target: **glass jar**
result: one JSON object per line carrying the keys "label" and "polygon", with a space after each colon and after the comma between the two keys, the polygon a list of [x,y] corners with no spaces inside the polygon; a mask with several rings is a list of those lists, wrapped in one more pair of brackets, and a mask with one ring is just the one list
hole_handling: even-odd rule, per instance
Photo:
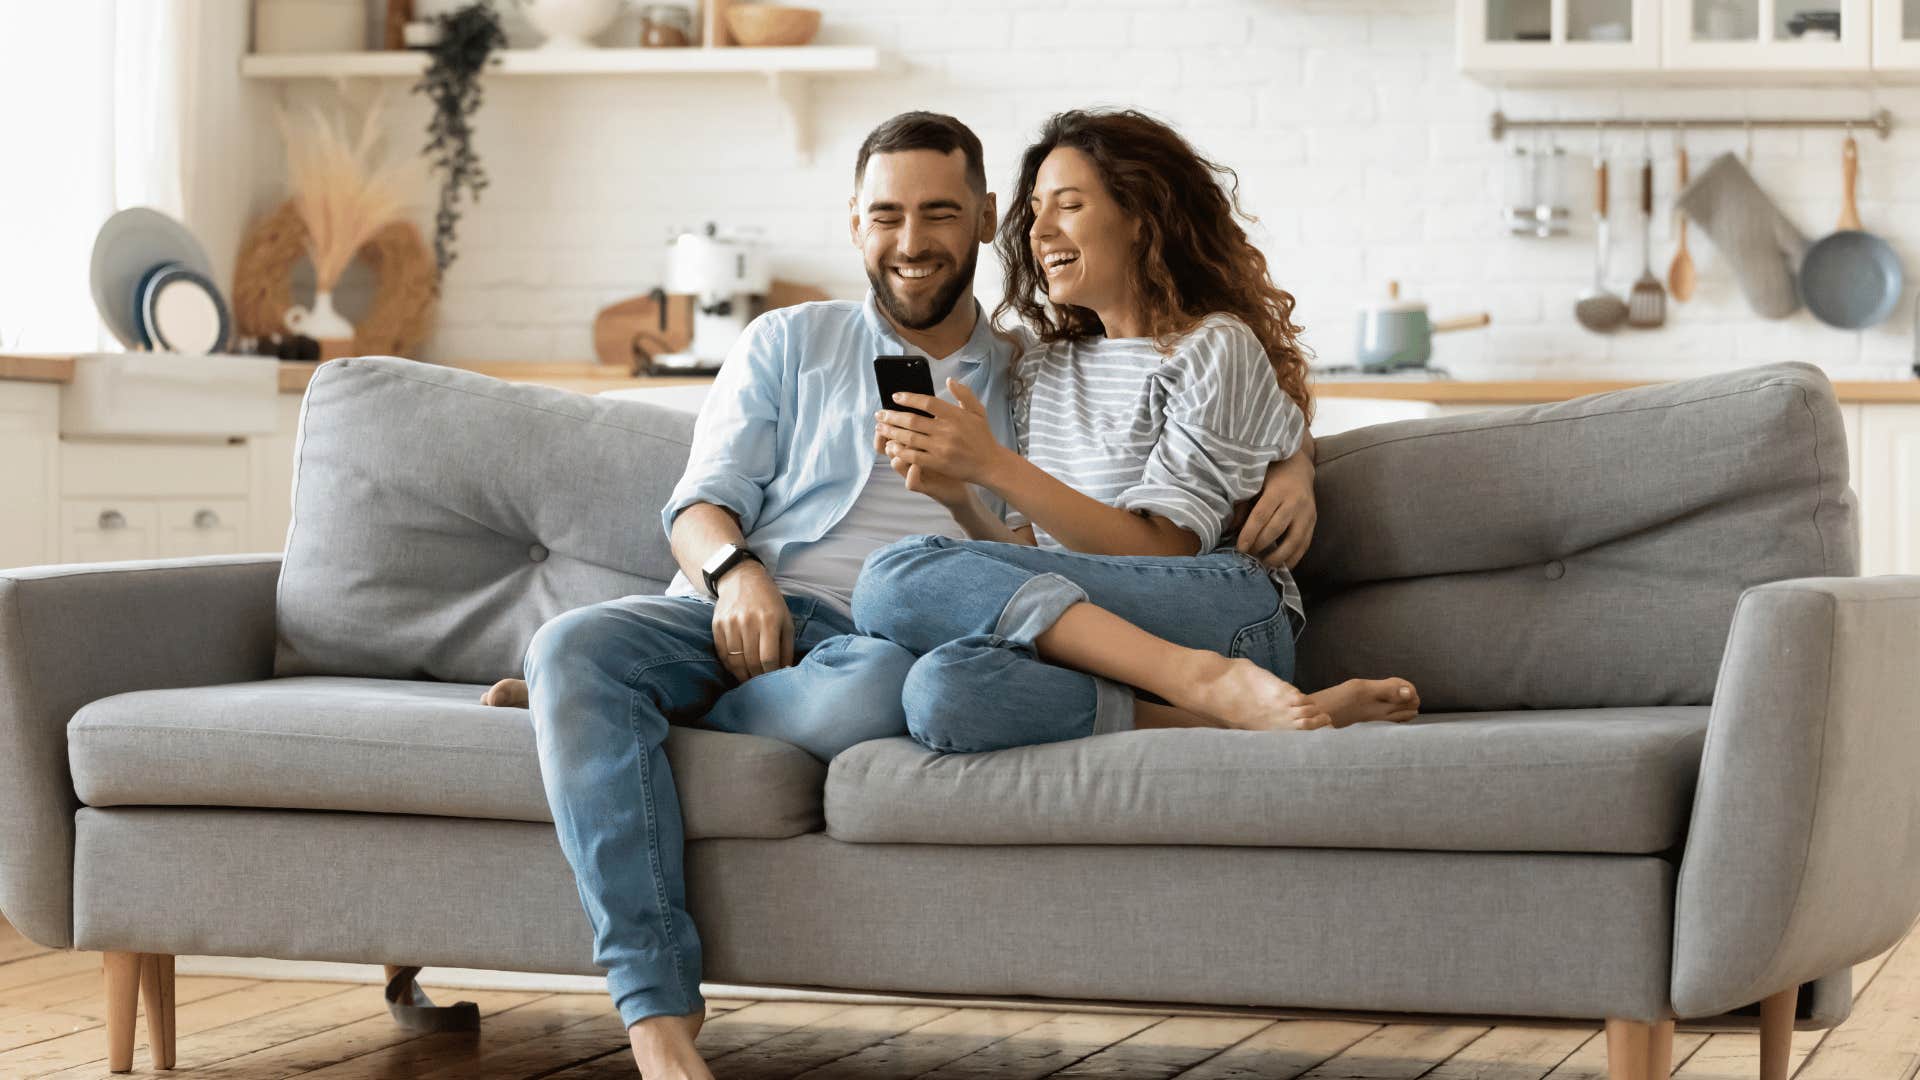
{"label": "glass jar", "polygon": [[691,8],[682,4],[663,3],[646,5],[642,10],[641,46],[646,47],[682,47],[690,45],[693,37],[693,17]]}

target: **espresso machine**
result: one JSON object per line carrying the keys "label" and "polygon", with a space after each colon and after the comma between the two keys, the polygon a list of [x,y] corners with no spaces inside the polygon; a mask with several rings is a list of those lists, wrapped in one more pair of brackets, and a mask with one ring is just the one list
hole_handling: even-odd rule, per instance
{"label": "espresso machine", "polygon": [[[679,374],[716,372],[748,324],[759,311],[772,282],[764,250],[748,235],[722,232],[710,222],[698,231],[680,232],[669,245],[666,285],[654,295],[663,302],[666,294],[692,296],[693,310],[691,339],[686,351],[652,355],[651,370]],[[660,306],[663,332],[667,310],[664,301]]]}

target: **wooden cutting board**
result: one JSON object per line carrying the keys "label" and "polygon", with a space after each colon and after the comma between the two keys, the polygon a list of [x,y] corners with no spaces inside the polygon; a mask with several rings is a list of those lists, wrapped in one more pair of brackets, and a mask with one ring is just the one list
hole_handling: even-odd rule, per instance
{"label": "wooden cutting board", "polygon": [[[601,310],[596,316],[593,333],[595,353],[601,364],[635,374],[644,373],[650,355],[685,351],[692,341],[693,297],[685,295],[668,295],[665,325],[663,330],[658,303],[648,294],[620,301]],[[815,287],[776,279],[772,283],[761,310],[769,310],[801,303],[830,299],[827,293]]]}

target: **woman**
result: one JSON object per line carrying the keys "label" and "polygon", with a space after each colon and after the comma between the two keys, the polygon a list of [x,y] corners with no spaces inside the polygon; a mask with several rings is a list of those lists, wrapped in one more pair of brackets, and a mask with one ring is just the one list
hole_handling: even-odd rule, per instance
{"label": "woman", "polygon": [[[909,486],[945,504],[971,540],[918,536],[879,550],[868,560],[853,597],[856,626],[919,653],[904,693],[910,731],[934,750],[978,751],[1155,725],[1302,729],[1414,717],[1418,694],[1402,679],[1354,680],[1308,696],[1290,684],[1304,611],[1290,573],[1227,547],[1233,506],[1259,491],[1266,463],[1295,454],[1305,437],[1310,405],[1290,296],[1269,281],[1265,260],[1238,223],[1230,172],[1204,159],[1171,128],[1138,112],[1071,111],[1054,116],[1026,155],[997,241],[1007,284],[996,317],[1018,316],[1025,350],[1016,373],[1018,453],[996,443],[978,402],[950,381],[958,406],[920,395],[898,395],[895,403],[934,414],[882,410],[875,436]],[[971,485],[990,489],[1020,513],[1008,523],[985,510]],[[1135,701],[1135,688],[1166,702]]]}

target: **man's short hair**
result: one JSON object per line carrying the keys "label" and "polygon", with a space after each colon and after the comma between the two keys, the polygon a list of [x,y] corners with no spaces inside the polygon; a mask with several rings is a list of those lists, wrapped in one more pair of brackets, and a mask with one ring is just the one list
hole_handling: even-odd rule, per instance
{"label": "man's short hair", "polygon": [[952,116],[925,111],[912,111],[900,114],[880,124],[867,136],[859,151],[855,173],[856,189],[863,181],[865,168],[871,155],[916,150],[932,150],[945,155],[959,149],[964,153],[966,180],[975,194],[984,195],[986,191],[982,146],[977,136],[964,124]]}

